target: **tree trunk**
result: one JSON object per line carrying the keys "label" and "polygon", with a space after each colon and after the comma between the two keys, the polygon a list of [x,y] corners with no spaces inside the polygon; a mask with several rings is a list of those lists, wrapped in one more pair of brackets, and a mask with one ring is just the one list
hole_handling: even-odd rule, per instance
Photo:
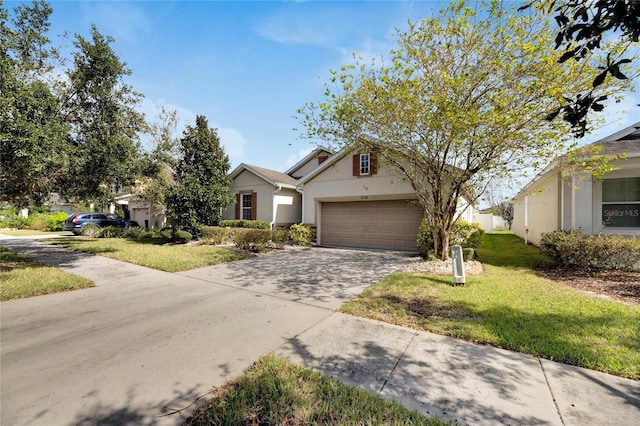
{"label": "tree trunk", "polygon": [[433,235],[434,243],[434,252],[435,258],[442,260],[447,260],[449,257],[449,232],[443,227],[438,228],[434,227],[432,231]]}

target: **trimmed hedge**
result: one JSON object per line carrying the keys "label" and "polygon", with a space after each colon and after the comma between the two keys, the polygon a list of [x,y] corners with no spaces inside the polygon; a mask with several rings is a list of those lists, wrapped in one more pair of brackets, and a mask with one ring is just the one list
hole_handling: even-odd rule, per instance
{"label": "trimmed hedge", "polygon": [[277,230],[275,231],[259,229],[245,229],[238,232],[234,233],[233,237],[235,245],[240,249],[253,252],[263,252],[269,249],[282,249],[289,238],[289,232],[282,230]]}
{"label": "trimmed hedge", "polygon": [[578,230],[570,231],[557,231],[541,234],[541,247],[554,262],[561,266],[570,268],[574,267],[601,270],[620,270],[629,271],[640,270],[640,240],[635,237],[630,238],[620,235],[584,235]]}
{"label": "trimmed hedge", "polygon": [[210,226],[203,226],[201,229],[202,234],[201,237],[201,243],[216,245],[233,243],[234,229],[228,227]]}
{"label": "trimmed hedge", "polygon": [[270,228],[269,222],[260,220],[246,220],[222,220],[218,223],[220,227],[239,228],[261,229],[265,230],[269,230]]}

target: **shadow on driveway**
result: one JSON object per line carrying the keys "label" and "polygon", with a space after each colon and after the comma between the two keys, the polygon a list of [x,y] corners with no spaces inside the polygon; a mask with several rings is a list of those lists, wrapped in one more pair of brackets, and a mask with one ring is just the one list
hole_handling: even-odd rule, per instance
{"label": "shadow on driveway", "polygon": [[381,279],[398,270],[412,258],[410,254],[398,252],[384,252],[319,248],[311,249],[291,249],[284,252],[266,255],[255,258],[183,272],[179,274],[210,282],[277,296],[291,300],[331,309],[335,309]]}

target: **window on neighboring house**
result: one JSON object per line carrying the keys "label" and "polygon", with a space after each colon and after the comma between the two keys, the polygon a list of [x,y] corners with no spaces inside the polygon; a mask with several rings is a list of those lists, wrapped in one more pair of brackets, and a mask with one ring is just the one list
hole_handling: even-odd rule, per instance
{"label": "window on neighboring house", "polygon": [[605,179],[602,183],[602,222],[605,227],[640,227],[640,177],[627,178]]}
{"label": "window on neighboring house", "polygon": [[360,154],[360,175],[368,175],[370,172],[370,158],[369,154]]}
{"label": "window on neighboring house", "polygon": [[251,192],[246,194],[241,194],[241,219],[248,220],[252,220],[252,196]]}

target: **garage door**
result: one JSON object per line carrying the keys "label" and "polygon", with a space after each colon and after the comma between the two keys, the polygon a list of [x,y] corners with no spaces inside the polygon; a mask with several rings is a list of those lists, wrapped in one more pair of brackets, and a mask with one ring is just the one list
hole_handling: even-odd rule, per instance
{"label": "garage door", "polygon": [[321,242],[323,246],[383,249],[406,251],[416,251],[416,242],[417,234],[423,215],[423,209],[414,202],[404,200],[387,201],[328,202],[321,203]]}

